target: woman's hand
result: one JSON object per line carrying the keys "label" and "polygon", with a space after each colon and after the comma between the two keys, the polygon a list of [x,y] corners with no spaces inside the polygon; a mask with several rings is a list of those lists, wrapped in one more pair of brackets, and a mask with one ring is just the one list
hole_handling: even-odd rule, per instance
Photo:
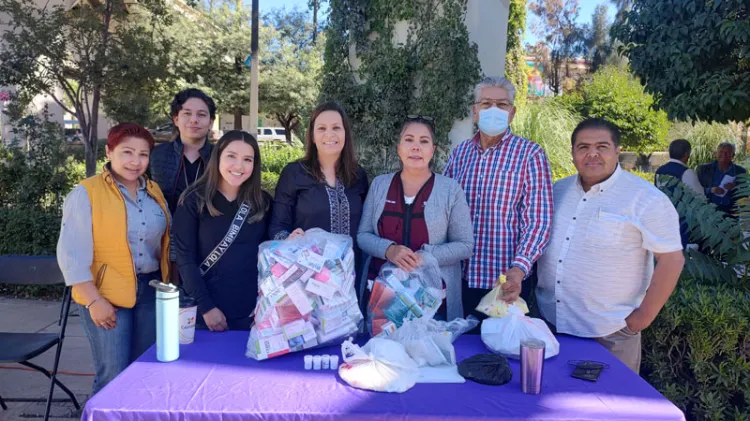
{"label": "woman's hand", "polygon": [[298,228],[293,231],[290,234],[287,238],[288,239],[293,239],[304,235],[305,231],[300,228]]}
{"label": "woman's hand", "polygon": [[422,261],[422,257],[406,247],[401,245],[392,244],[387,249],[385,255],[387,260],[394,264],[402,270],[409,272],[421,265]]}
{"label": "woman's hand", "polygon": [[224,331],[228,329],[228,327],[225,316],[221,310],[216,307],[202,315],[206,324],[210,331],[220,332]]}
{"label": "woman's hand", "polygon": [[88,311],[91,318],[95,325],[104,329],[107,330],[114,328],[117,321],[116,310],[109,301],[102,297],[100,297],[93,302],[89,307]]}

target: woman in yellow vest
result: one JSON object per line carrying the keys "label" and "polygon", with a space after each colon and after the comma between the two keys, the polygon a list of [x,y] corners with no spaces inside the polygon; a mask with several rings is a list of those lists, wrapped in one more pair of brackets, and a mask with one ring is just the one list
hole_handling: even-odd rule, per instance
{"label": "woman in yellow vest", "polygon": [[62,224],[57,250],[57,259],[67,285],[72,285],[72,298],[81,306],[80,315],[91,346],[96,373],[93,388],[94,395],[155,342],[155,290],[147,284],[152,279],[168,280],[169,250],[169,212],[163,195],[157,184],[144,177],[155,141],[149,131],[135,124],[123,123],[113,127],[107,136],[106,153],[109,161],[101,173],[82,181],[67,197],[64,204]]}

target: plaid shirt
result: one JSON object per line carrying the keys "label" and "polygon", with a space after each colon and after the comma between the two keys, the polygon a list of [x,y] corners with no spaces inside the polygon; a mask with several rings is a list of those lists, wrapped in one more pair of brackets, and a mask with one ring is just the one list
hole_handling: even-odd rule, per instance
{"label": "plaid shirt", "polygon": [[473,256],[464,267],[464,277],[471,288],[490,289],[499,275],[503,274],[511,267],[518,267],[528,275],[534,262],[542,255],[549,241],[553,210],[551,172],[545,153],[540,146],[523,138],[514,136],[509,128],[499,143],[483,151],[481,147],[479,133],[454,148],[449,157],[443,175],[456,179],[464,188],[472,215],[475,239]]}

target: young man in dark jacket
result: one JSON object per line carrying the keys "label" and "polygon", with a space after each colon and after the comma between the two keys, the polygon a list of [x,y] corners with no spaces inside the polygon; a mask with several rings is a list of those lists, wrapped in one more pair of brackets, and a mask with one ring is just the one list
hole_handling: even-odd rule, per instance
{"label": "young man in dark jacket", "polygon": [[[216,117],[216,106],[212,98],[199,89],[189,88],[176,94],[171,104],[171,116],[177,133],[173,141],[158,145],[153,149],[150,159],[150,170],[152,179],[158,184],[163,193],[170,211],[174,215],[180,195],[204,173],[212,153],[213,145],[209,142],[208,135]],[[170,275],[172,282],[179,283],[179,277],[175,262],[174,248],[172,248],[172,268]]]}
{"label": "young man in dark jacket", "polygon": [[190,88],[176,94],[171,104],[171,116],[178,134],[173,141],[156,146],[152,153],[150,161],[151,176],[161,189],[167,201],[170,211],[174,213],[180,196],[185,189],[199,178],[206,169],[213,147],[207,138],[216,116],[216,106],[212,98],[199,89]]}

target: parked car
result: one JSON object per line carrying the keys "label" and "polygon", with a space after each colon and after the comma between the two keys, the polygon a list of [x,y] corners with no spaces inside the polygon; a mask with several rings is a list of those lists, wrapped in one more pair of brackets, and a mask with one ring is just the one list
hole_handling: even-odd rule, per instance
{"label": "parked car", "polygon": [[284,128],[276,127],[258,127],[258,141],[260,142],[281,141],[286,142],[286,131]]}
{"label": "parked car", "polygon": [[173,123],[169,123],[157,127],[153,129],[150,129],[150,131],[155,140],[159,142],[164,142],[172,140],[174,133],[175,127]]}

